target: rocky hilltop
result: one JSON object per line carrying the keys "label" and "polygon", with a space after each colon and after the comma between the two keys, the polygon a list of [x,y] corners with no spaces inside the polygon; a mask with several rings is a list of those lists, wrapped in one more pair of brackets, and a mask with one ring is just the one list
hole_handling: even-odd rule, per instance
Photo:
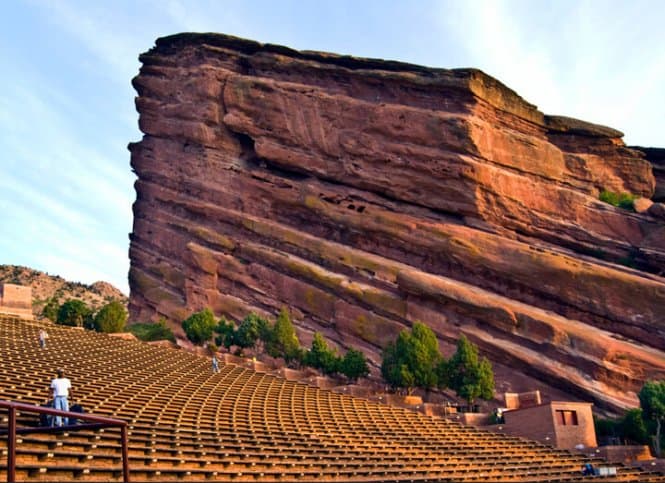
{"label": "rocky hilltop", "polygon": [[0,283],[9,283],[32,287],[32,292],[33,315],[41,315],[43,308],[50,298],[55,298],[60,304],[70,299],[77,299],[83,301],[88,306],[96,310],[113,300],[117,300],[126,306],[128,302],[127,296],[109,282],[98,281],[92,284],[86,284],[68,281],[59,276],[50,274],[27,267],[15,265],[0,265]]}
{"label": "rocky hilltop", "polygon": [[415,321],[424,321],[436,331],[445,354],[462,331],[517,383],[537,379],[552,389],[614,411],[637,404],[636,392],[647,379],[665,376],[665,223],[660,202],[639,214],[599,201],[600,192],[629,193],[647,200],[663,190],[663,178],[653,176],[659,152],[627,148],[617,130],[565,117],[545,115],[497,80],[476,69],[435,69],[395,62],[289,49],[216,34],[182,34],[158,39],[154,48],[139,57],[143,66],[133,82],[143,139],[130,145],[132,167],[138,176],[130,252],[130,314],[136,321],[163,316],[175,322],[206,306],[238,320],[251,311],[272,315],[283,305],[290,307],[303,341],[319,330],[340,346],[361,348],[377,363],[382,346]]}

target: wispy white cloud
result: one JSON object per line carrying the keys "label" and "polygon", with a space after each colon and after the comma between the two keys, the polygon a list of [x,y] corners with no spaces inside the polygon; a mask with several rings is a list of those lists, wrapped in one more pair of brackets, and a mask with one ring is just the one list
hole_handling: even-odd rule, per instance
{"label": "wispy white cloud", "polygon": [[117,82],[124,84],[137,72],[138,64],[137,53],[132,31],[128,27],[134,23],[122,24],[127,16],[123,13],[119,18],[117,9],[113,8],[113,3],[99,2],[91,2],[79,3],[68,1],[41,2],[33,1],[32,5],[43,10],[56,30],[70,35],[78,40],[78,44],[81,48],[90,52],[96,60],[95,65],[90,68],[107,67],[107,76]]}
{"label": "wispy white cloud", "polygon": [[0,200],[0,208],[3,214],[3,235],[0,239],[0,263],[18,264],[27,266],[63,276],[69,280],[90,283],[99,280],[109,281],[127,293],[127,264],[118,262],[127,258],[126,248],[123,244],[107,240],[102,235],[97,238],[94,231],[86,224],[70,226],[65,218],[59,216],[58,211],[46,211],[43,204],[37,209],[19,201],[14,202],[12,193]]}
{"label": "wispy white cloud", "polygon": [[[51,89],[41,88],[39,80],[32,80],[33,91],[20,86],[9,86],[0,99],[5,115],[0,118],[1,133],[0,139],[5,147],[4,182],[16,185],[23,185],[22,192],[39,189],[42,196],[50,192],[59,199],[79,200],[86,195],[98,195],[102,193],[115,202],[128,202],[131,186],[122,186],[132,179],[128,166],[128,155],[123,146],[118,146],[115,152],[122,157],[121,162],[103,155],[89,145],[90,141],[79,133],[72,117],[64,115],[61,108],[51,101],[56,97]],[[48,172],[55,176],[47,178],[41,174]]]}
{"label": "wispy white cloud", "polygon": [[545,113],[567,115],[612,126],[625,132],[627,141],[634,143],[654,143],[660,136],[665,96],[662,86],[665,82],[665,51],[658,46],[665,45],[665,35],[660,25],[665,9],[663,3],[646,1],[628,2],[563,1],[555,2],[489,1],[451,2],[442,4],[437,13],[442,29],[454,33],[465,50],[471,66],[478,67],[502,81],[528,101],[534,103]]}
{"label": "wispy white cloud", "polygon": [[529,34],[520,23],[520,19],[505,2],[494,1],[448,2],[438,13],[443,29],[456,35],[459,42],[465,50],[470,63],[467,67],[476,67],[497,78],[516,91],[529,102],[533,102],[545,92],[553,102],[558,102],[561,95],[554,73],[554,60],[546,45],[540,44],[538,38],[530,38]]}
{"label": "wispy white cloud", "polygon": [[[102,134],[104,123],[99,123],[98,129],[80,122],[94,118],[72,92],[63,90],[22,62],[13,62],[13,68],[0,81],[0,144],[2,148],[0,167],[0,183],[3,235],[0,253],[3,263],[21,263],[62,275],[68,278],[89,283],[99,279],[99,274],[103,271],[105,280],[112,281],[122,290],[127,291],[127,232],[131,229],[132,175],[129,168],[129,155],[122,144],[110,150],[96,139],[89,136],[97,130]],[[75,272],[57,272],[58,268],[47,265],[47,261],[68,259],[72,261],[68,264],[58,263],[59,267],[78,267]],[[99,252],[99,247],[118,246],[114,251],[105,247],[106,258],[98,260],[92,255]],[[111,262],[106,256],[118,257]],[[104,155],[98,150],[106,148]]]}

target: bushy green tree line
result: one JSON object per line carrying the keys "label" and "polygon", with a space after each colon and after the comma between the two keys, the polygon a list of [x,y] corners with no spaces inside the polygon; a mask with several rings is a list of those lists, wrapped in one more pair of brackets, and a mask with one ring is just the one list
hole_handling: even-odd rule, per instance
{"label": "bushy green tree line", "polygon": [[339,356],[335,350],[329,347],[321,334],[317,332],[314,336],[311,347],[304,355],[303,363],[310,367],[317,368],[327,375],[341,374],[351,381],[356,381],[361,377],[366,377],[369,373],[369,369],[366,358],[361,351],[354,349],[349,349],[344,356]]}
{"label": "bushy green tree line", "polygon": [[236,346],[236,351],[240,356],[244,349],[253,348],[259,352],[264,350],[273,357],[283,357],[288,364],[297,365],[302,361],[303,352],[287,308],[282,308],[274,324],[251,312],[237,325],[223,317],[217,323],[210,309],[205,309],[192,315],[181,324],[188,339],[196,344],[209,344],[214,332],[215,336],[214,341],[216,345],[225,347],[229,350],[232,346]]}
{"label": "bushy green tree line", "polygon": [[624,444],[651,444],[656,458],[661,456],[663,440],[662,425],[665,420],[665,381],[647,381],[638,393],[640,407],[628,410],[623,416],[615,419],[594,418],[596,433],[599,438],[617,438]]}
{"label": "bushy green tree line", "polygon": [[127,327],[127,331],[135,335],[139,340],[148,341],[169,340],[167,341],[175,342],[176,340],[172,330],[167,324],[165,319],[161,318],[157,323],[147,322],[149,323],[134,323]]}
{"label": "bushy green tree line", "polygon": [[653,446],[657,457],[661,457],[662,429],[662,424],[665,420],[665,381],[647,381],[638,394],[644,420],[649,422],[656,428],[651,431]]}
{"label": "bushy green tree line", "polygon": [[82,327],[104,333],[122,332],[125,326],[128,314],[125,308],[119,301],[115,300],[108,303],[95,313],[95,311],[82,301],[78,299],[70,299],[59,305],[56,298],[51,298],[47,302],[42,312],[43,316],[58,324],[67,326],[78,327]]}
{"label": "bushy green tree line", "polygon": [[396,340],[388,344],[383,351],[381,371],[383,377],[392,387],[405,389],[409,395],[416,388],[431,389],[435,387],[453,389],[459,397],[464,398],[471,407],[478,398],[488,400],[493,399],[494,387],[494,377],[492,367],[487,358],[479,359],[478,348],[463,335],[459,338],[456,351],[450,359],[446,360],[440,353],[437,340],[433,331],[423,323],[415,322],[410,332],[407,328],[400,332]]}
{"label": "bushy green tree line", "polygon": [[242,355],[244,349],[253,349],[260,353],[264,351],[273,357],[281,357],[291,366],[305,365],[319,369],[325,374],[330,375],[339,373],[354,381],[369,374],[369,368],[364,353],[351,348],[343,357],[338,355],[336,351],[330,348],[320,333],[315,333],[311,348],[307,350],[301,347],[297,334],[287,308],[282,308],[274,324],[254,313],[250,313],[237,325],[223,317],[216,323],[209,308],[194,314],[184,321],[182,325],[189,340],[197,344],[209,344],[214,331],[214,342],[216,346],[222,346],[228,349],[235,347],[237,355]]}
{"label": "bushy green tree line", "polygon": [[93,321],[94,329],[99,332],[108,333],[113,333],[122,332],[126,324],[128,315],[126,310],[122,304],[118,301],[112,301],[101,308],[94,317]]}

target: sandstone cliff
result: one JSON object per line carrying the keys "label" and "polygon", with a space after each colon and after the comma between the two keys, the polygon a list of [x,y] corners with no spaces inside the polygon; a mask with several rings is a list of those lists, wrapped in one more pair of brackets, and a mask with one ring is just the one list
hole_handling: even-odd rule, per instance
{"label": "sandstone cliff", "polygon": [[408,64],[292,50],[216,34],[182,34],[158,39],[154,48],[140,57],[143,66],[133,82],[143,139],[130,145],[132,167],[138,176],[130,259],[130,317],[138,321],[164,316],[175,322],[206,306],[239,320],[250,310],[273,314],[284,304],[290,307],[305,341],[316,329],[343,347],[359,347],[378,362],[381,347],[403,328],[420,319],[436,330],[445,352],[462,331],[513,378],[534,377],[552,387],[613,410],[637,404],[635,392],[647,378],[665,377],[665,278],[665,223],[661,219],[616,208],[598,200],[599,191],[630,192],[650,199],[656,186],[652,165],[642,152],[625,146],[619,131],[569,118],[545,115],[498,81],[475,69],[433,69]]}
{"label": "sandstone cliff", "polygon": [[656,148],[635,147],[633,148],[645,153],[647,160],[653,165],[653,171],[656,183],[656,187],[655,192],[652,198],[654,201],[661,202],[665,202],[665,148]]}

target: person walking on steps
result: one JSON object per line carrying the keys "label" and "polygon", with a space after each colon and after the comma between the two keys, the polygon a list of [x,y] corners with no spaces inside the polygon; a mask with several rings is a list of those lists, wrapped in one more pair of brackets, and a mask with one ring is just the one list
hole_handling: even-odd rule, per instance
{"label": "person walking on steps", "polygon": [[[51,382],[50,388],[53,390],[54,408],[58,410],[69,411],[69,404],[68,399],[71,394],[71,382],[68,378],[64,377],[64,369],[57,369],[57,378],[53,379]],[[63,418],[66,426],[69,422],[67,417],[55,416],[52,420],[52,425],[61,426],[63,425]]]}
{"label": "person walking on steps", "polygon": [[213,354],[212,359],[212,372],[214,373],[218,373],[219,371],[218,361],[215,354]]}
{"label": "person walking on steps", "polygon": [[48,338],[48,334],[44,329],[40,329],[39,332],[38,339],[39,337],[39,343],[41,348],[45,348],[46,346],[46,341]]}

